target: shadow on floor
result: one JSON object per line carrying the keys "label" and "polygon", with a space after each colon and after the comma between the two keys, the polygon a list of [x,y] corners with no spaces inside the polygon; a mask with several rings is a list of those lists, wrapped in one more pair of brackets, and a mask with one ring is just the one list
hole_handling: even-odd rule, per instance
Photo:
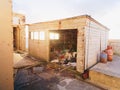
{"label": "shadow on floor", "polygon": [[[18,69],[17,75],[15,77],[14,87],[15,89],[13,90],[52,90],[51,87],[54,83],[55,86],[59,81],[59,79],[58,78],[53,76],[52,78],[48,79],[41,78],[41,77],[36,74],[32,73],[33,72],[29,69],[20,69],[19,71]],[[55,90],[59,90],[56,86]]]}

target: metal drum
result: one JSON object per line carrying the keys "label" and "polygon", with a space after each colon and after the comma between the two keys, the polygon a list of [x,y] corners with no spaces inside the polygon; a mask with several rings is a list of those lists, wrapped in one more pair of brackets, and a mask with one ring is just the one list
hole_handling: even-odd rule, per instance
{"label": "metal drum", "polygon": [[100,54],[100,62],[105,63],[107,63],[107,53],[103,52]]}

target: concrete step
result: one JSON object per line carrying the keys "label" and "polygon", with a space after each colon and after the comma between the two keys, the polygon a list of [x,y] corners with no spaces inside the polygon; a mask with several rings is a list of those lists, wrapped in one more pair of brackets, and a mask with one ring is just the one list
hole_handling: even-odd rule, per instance
{"label": "concrete step", "polygon": [[120,90],[120,57],[116,56],[115,57],[114,55],[113,60],[112,62],[107,62],[107,64],[102,63],[98,63],[97,65],[90,69],[89,73],[90,81],[95,84],[106,87],[108,90]]}

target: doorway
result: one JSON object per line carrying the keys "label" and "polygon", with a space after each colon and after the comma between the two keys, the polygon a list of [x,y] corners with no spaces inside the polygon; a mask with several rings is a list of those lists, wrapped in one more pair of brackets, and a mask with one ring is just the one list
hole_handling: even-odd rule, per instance
{"label": "doorway", "polygon": [[77,29],[69,29],[65,30],[50,30],[49,33],[50,37],[49,44],[49,51],[50,49],[49,57],[50,61],[57,59],[58,60],[63,63],[66,63],[67,65],[67,62],[76,62],[77,56]]}
{"label": "doorway", "polygon": [[13,27],[13,45],[14,51],[21,49],[20,48],[20,31],[18,27]]}

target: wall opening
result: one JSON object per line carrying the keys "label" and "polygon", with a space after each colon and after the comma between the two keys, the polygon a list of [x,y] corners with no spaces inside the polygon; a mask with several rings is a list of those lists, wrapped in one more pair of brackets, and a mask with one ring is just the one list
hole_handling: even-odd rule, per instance
{"label": "wall opening", "polygon": [[68,29],[66,30],[50,30],[49,33],[49,51],[50,49],[49,53],[49,57],[50,61],[58,60],[60,62],[66,64],[70,62],[75,62],[76,64],[77,50],[77,29],[74,29],[70,30],[72,29]]}
{"label": "wall opening", "polygon": [[20,46],[19,47],[20,37],[20,32],[18,27],[13,27],[13,45],[14,51],[17,50],[19,50]]}
{"label": "wall opening", "polygon": [[28,51],[29,43],[28,45],[29,41],[29,26],[27,24],[25,27],[25,45],[26,51]]}

